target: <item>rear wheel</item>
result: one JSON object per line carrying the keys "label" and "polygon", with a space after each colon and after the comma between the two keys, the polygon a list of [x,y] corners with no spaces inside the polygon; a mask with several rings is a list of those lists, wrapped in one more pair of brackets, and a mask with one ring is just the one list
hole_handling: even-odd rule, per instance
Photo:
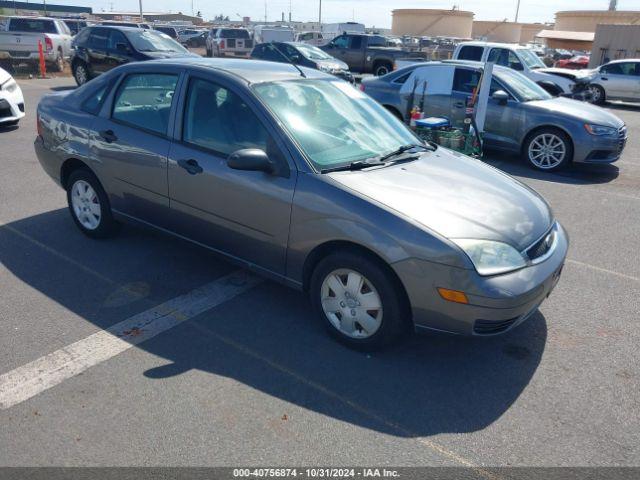
{"label": "rear wheel", "polygon": [[70,212],[75,223],[84,234],[93,238],[106,238],[116,232],[117,224],[112,215],[108,198],[100,183],[93,173],[84,169],[79,169],[72,172],[67,181],[67,199]]}
{"label": "rear wheel", "polygon": [[382,76],[387,74],[391,72],[392,70],[392,65],[387,62],[380,62],[382,63],[377,63],[374,67],[374,72],[373,72],[375,76]]}
{"label": "rear wheel", "polygon": [[83,62],[77,62],[74,67],[73,75],[78,86],[81,86],[86,83],[90,79],[88,70],[87,65]]}
{"label": "rear wheel", "polygon": [[310,294],[313,308],[332,336],[349,347],[361,350],[373,350],[393,342],[403,333],[408,315],[399,286],[392,279],[391,273],[377,262],[364,255],[353,252],[345,251],[332,254],[320,261],[313,273],[310,284]]}
{"label": "rear wheel", "polygon": [[58,53],[55,60],[52,64],[51,67],[52,71],[59,72],[63,71],[64,67],[64,60],[61,52],[58,52]]}
{"label": "rear wheel", "polygon": [[592,85],[589,87],[592,97],[591,102],[598,105],[603,105],[606,101],[606,94],[603,88],[599,85]]}
{"label": "rear wheel", "polygon": [[212,57],[212,50],[207,47],[206,50],[206,56],[208,57]]}
{"label": "rear wheel", "polygon": [[566,166],[570,161],[573,155],[573,150],[571,141],[565,133],[555,128],[544,128],[537,131],[530,135],[524,145],[524,153],[528,161],[532,167],[539,170],[548,171],[558,170]]}

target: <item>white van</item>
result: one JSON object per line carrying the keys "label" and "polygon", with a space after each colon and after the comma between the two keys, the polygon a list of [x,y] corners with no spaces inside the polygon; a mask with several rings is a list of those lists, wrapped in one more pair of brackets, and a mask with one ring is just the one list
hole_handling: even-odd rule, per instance
{"label": "white van", "polygon": [[583,100],[590,98],[589,83],[594,76],[592,72],[547,67],[532,49],[515,44],[495,43],[476,41],[459,43],[451,57],[455,60],[465,60],[485,62],[489,61],[518,71],[537,83],[554,96],[563,95]]}
{"label": "white van", "polygon": [[295,34],[293,28],[281,26],[257,25],[254,29],[254,43],[256,44],[260,43],[279,42],[290,42],[294,40]]}
{"label": "white van", "polygon": [[295,40],[296,42],[305,43],[316,46],[321,46],[327,43],[323,36],[322,32],[316,32],[310,31],[312,32],[303,32],[296,34]]}
{"label": "white van", "polygon": [[322,26],[322,31],[324,38],[327,42],[340,35],[347,33],[354,34],[352,33],[362,34],[366,33],[364,24],[355,22],[346,22],[344,23],[337,23],[327,24]]}

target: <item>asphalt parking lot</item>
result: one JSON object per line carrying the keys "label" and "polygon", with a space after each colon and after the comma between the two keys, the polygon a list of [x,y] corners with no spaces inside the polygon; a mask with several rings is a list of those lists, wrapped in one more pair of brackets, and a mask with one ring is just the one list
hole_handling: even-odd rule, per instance
{"label": "asphalt parking lot", "polygon": [[[83,352],[79,370],[35,379],[14,403],[0,390],[0,466],[147,466],[332,465],[569,466],[640,465],[640,160],[640,106],[609,105],[629,126],[629,143],[622,159],[612,166],[574,168],[557,174],[536,173],[514,158],[488,153],[487,162],[519,178],[545,196],[571,236],[572,245],[562,278],[553,294],[525,324],[500,337],[473,339],[436,335],[417,336],[382,353],[364,354],[348,350],[331,340],[311,314],[306,297],[277,284],[243,275],[233,265],[198,247],[145,230],[126,226],[114,240],[90,241],[76,229],[67,211],[65,194],[43,172],[33,152],[36,102],[48,92],[74,87],[72,78],[47,80],[21,80],[27,114],[18,127],[0,131],[0,384],[24,366],[59,362],[61,369],[86,337],[124,328],[127,319],[175,308],[174,322],[155,335],[126,331],[129,343],[108,343],[104,348]],[[196,305],[202,288],[215,290],[221,285],[232,286],[206,305]]]}

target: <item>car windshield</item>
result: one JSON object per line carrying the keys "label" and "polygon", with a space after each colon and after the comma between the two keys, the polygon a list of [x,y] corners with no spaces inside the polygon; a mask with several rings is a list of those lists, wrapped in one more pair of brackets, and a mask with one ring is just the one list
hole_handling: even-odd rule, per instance
{"label": "car windshield", "polygon": [[334,58],[329,55],[320,49],[314,46],[305,44],[298,44],[294,47],[300,52],[307,58],[313,60],[328,60]]}
{"label": "car windshield", "polygon": [[518,72],[508,69],[503,69],[495,74],[516,96],[519,100],[525,102],[539,100],[546,100],[553,97],[541,87],[531,80]]}
{"label": "car windshield", "polygon": [[158,51],[163,52],[187,52],[187,50],[167,35],[156,31],[142,29],[138,31],[127,31],[126,34],[135,49],[139,51],[150,52]]}
{"label": "car windshield", "polygon": [[518,49],[519,56],[525,65],[530,69],[544,68],[546,66],[541,59],[532,50],[526,49]]}
{"label": "car windshield", "polygon": [[322,170],[370,159],[391,153],[403,145],[423,143],[391,114],[376,102],[346,82],[321,80],[295,80],[257,84],[253,88],[258,96],[284,125],[309,159],[318,170]]}

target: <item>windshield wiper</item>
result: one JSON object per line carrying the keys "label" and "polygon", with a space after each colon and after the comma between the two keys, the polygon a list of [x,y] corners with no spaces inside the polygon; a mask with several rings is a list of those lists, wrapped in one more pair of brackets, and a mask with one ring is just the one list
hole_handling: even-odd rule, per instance
{"label": "windshield wiper", "polygon": [[433,148],[426,145],[420,144],[408,144],[404,145],[393,151],[380,157],[376,157],[376,160],[380,162],[385,162],[390,159],[402,155],[407,152],[416,148],[421,148],[425,150],[433,151]]}
{"label": "windshield wiper", "polygon": [[354,171],[376,166],[382,166],[387,163],[379,161],[374,161],[358,160],[360,161],[355,161],[348,164],[324,169],[321,170],[321,173],[326,173],[342,171]]}

